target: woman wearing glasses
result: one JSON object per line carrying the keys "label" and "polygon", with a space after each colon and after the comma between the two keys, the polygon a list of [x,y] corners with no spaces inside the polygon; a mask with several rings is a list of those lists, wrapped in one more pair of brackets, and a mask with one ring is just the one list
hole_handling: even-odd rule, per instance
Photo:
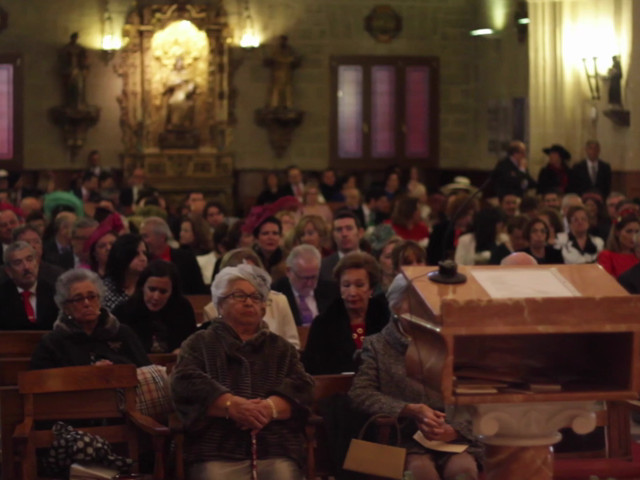
{"label": "woman wearing glasses", "polygon": [[247,479],[254,472],[260,480],[301,479],[304,448],[304,427],[312,392],[313,380],[304,370],[295,348],[280,336],[270,332],[263,320],[271,279],[265,271],[251,265],[242,264],[222,269],[211,286],[212,298],[219,316],[208,328],[195,333],[182,344],[177,364],[171,375],[171,389],[175,405],[185,427],[185,459],[188,463],[189,477],[193,480],[216,478]]}
{"label": "woman wearing glasses", "polygon": [[[300,349],[300,341],[294,317],[290,307],[286,296],[278,291],[271,290],[268,295],[266,301],[266,308],[263,319],[271,331],[281,336],[290,342],[296,349]],[[225,254],[220,261],[220,269],[246,264],[252,265],[264,270],[263,264],[256,252],[249,248],[240,248],[229,251]],[[210,322],[214,321],[220,316],[214,304],[212,301],[203,308],[203,322],[200,328],[206,328]]]}
{"label": "woman wearing glasses", "polygon": [[104,286],[98,275],[89,270],[77,268],[67,271],[57,279],[54,299],[59,308],[60,312],[51,332],[45,335],[34,352],[31,361],[31,369],[41,369],[71,366],[113,364],[134,364],[139,367],[151,364],[142,345],[133,331],[127,326],[122,324],[106,309],[101,306],[104,293]]}

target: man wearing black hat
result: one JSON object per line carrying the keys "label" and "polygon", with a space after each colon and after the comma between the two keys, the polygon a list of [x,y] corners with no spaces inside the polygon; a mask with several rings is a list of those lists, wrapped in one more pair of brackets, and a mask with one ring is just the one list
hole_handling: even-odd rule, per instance
{"label": "man wearing black hat", "polygon": [[611,189],[611,169],[610,165],[599,158],[600,150],[600,145],[598,141],[592,140],[588,140],[585,147],[586,158],[575,165],[571,171],[569,185],[569,191],[581,195],[588,191],[598,190],[604,198],[608,197]]}
{"label": "man wearing black hat", "polygon": [[562,193],[566,191],[569,181],[569,170],[568,165],[571,155],[562,145],[556,144],[542,150],[548,157],[548,164],[540,170],[537,188],[537,193],[543,195],[549,192],[558,191]]}

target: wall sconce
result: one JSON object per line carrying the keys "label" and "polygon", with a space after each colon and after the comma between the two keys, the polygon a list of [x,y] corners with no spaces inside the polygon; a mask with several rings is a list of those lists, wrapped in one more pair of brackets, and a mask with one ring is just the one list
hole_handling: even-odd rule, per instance
{"label": "wall sconce", "polygon": [[256,32],[254,28],[253,21],[250,10],[249,0],[245,0],[244,5],[244,12],[243,16],[244,22],[244,27],[240,41],[240,47],[244,49],[252,49],[256,48],[260,46],[260,39]]}
{"label": "wall sconce", "polygon": [[474,29],[469,32],[471,36],[486,36],[491,35],[495,33],[493,29],[489,28],[480,28],[478,29]]}
{"label": "wall sconce", "polygon": [[592,71],[590,71],[589,66],[589,62],[587,58],[582,58],[585,74],[587,78],[589,88],[592,100],[600,100],[600,93],[598,77],[597,57],[592,57]]}
{"label": "wall sconce", "polygon": [[113,59],[116,51],[120,49],[121,45],[120,40],[116,37],[113,24],[113,20],[109,8],[109,1],[105,0],[105,9],[103,17],[102,39],[101,44],[104,63],[107,64]]}

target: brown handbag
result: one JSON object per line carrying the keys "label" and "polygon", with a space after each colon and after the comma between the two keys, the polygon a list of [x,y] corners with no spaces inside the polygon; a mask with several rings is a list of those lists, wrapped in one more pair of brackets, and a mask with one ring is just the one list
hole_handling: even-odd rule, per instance
{"label": "brown handbag", "polygon": [[[343,465],[343,469],[386,478],[402,480],[403,476],[406,454],[406,449],[401,447],[388,445],[367,441],[362,439],[367,429],[374,420],[381,418],[393,418],[387,415],[379,414],[371,417],[361,429],[357,438],[352,439]],[[396,429],[398,444],[400,441],[400,428],[396,419],[394,425]]]}

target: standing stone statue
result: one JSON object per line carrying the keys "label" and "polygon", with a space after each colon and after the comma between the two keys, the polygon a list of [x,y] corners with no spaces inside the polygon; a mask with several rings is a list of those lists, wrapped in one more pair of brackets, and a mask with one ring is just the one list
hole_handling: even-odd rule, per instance
{"label": "standing stone statue", "polygon": [[86,49],[77,43],[79,33],[75,32],[70,37],[69,43],[64,46],[60,53],[61,72],[63,80],[64,94],[65,99],[64,102],[65,107],[80,110],[86,108],[87,104],[86,97],[86,79],[89,69],[89,64]]}
{"label": "standing stone statue", "polygon": [[622,107],[621,90],[622,68],[619,56],[612,56],[612,66],[609,68],[608,73],[609,86],[608,95],[609,104]]}
{"label": "standing stone statue", "polygon": [[291,109],[293,106],[292,93],[292,86],[293,70],[300,65],[300,57],[296,55],[295,51],[288,43],[288,36],[280,36],[279,44],[273,52],[271,56],[264,60],[265,65],[271,69],[271,80],[268,97],[267,107],[273,109],[280,109],[278,108]]}

